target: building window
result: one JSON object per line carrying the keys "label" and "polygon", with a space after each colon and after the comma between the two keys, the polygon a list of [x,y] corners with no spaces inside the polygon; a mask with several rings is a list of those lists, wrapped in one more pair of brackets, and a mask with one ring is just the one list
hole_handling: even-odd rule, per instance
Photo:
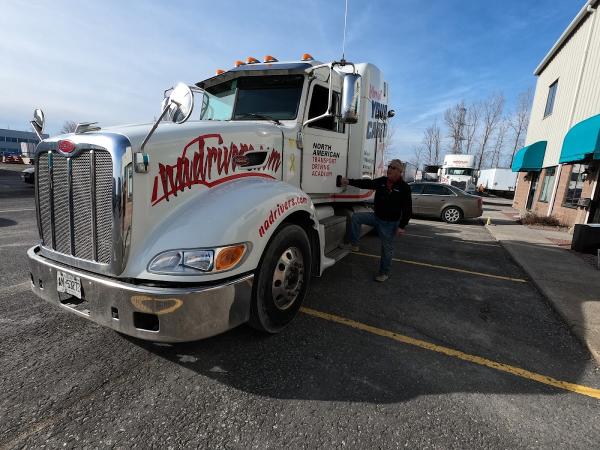
{"label": "building window", "polygon": [[555,100],[558,83],[558,79],[555,82],[551,84],[549,88],[547,100],[544,113],[544,118],[552,114],[554,104]]}
{"label": "building window", "polygon": [[540,202],[548,202],[554,184],[556,167],[550,167],[545,169],[546,170],[542,185],[541,193],[539,199]]}
{"label": "building window", "polygon": [[580,199],[584,183],[582,177],[583,172],[585,169],[585,165],[581,164],[573,164],[571,172],[568,185],[563,204],[563,206],[572,208],[577,207],[578,200]]}

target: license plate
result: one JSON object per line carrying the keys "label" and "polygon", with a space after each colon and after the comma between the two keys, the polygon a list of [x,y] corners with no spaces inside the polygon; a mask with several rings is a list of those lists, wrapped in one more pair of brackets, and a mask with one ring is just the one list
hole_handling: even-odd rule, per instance
{"label": "license plate", "polygon": [[81,299],[81,286],[80,277],[75,276],[61,271],[57,271],[57,291],[69,294]]}

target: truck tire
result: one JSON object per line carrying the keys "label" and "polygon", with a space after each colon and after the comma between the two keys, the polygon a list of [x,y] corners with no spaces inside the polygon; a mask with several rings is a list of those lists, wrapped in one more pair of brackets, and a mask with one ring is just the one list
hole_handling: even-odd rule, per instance
{"label": "truck tire", "polygon": [[442,212],[442,218],[445,222],[453,224],[460,222],[462,219],[464,214],[460,208],[455,206],[450,206],[445,208]]}
{"label": "truck tire", "polygon": [[257,330],[273,334],[280,331],[291,322],[297,313],[308,290],[311,272],[311,255],[310,244],[307,234],[300,226],[292,224],[286,224],[275,234],[264,253],[256,273],[253,287],[250,317],[250,325]]}

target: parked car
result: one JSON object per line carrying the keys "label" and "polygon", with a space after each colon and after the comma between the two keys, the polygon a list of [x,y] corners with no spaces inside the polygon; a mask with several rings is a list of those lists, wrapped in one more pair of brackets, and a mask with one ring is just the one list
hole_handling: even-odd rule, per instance
{"label": "parked car", "polygon": [[409,183],[412,194],[412,202],[413,214],[440,218],[449,223],[457,223],[466,218],[473,218],[480,217],[483,212],[483,202],[481,197],[469,194],[457,187],[445,184],[428,182]]}
{"label": "parked car", "polygon": [[23,160],[21,156],[19,155],[9,155],[5,156],[4,162],[10,164],[23,164]]}
{"label": "parked car", "polygon": [[30,184],[34,184],[35,180],[35,168],[33,167],[28,167],[21,172],[21,176],[24,182]]}

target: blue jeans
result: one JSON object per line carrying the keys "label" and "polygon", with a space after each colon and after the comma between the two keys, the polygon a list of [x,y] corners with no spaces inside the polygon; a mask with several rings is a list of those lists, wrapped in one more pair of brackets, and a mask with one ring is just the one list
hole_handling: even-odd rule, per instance
{"label": "blue jeans", "polygon": [[351,220],[350,241],[352,245],[357,245],[360,237],[361,224],[372,226],[376,229],[381,241],[381,253],[379,273],[389,275],[393,256],[393,244],[395,235],[398,228],[399,221],[385,221],[376,217],[374,213],[364,212],[352,214]]}

